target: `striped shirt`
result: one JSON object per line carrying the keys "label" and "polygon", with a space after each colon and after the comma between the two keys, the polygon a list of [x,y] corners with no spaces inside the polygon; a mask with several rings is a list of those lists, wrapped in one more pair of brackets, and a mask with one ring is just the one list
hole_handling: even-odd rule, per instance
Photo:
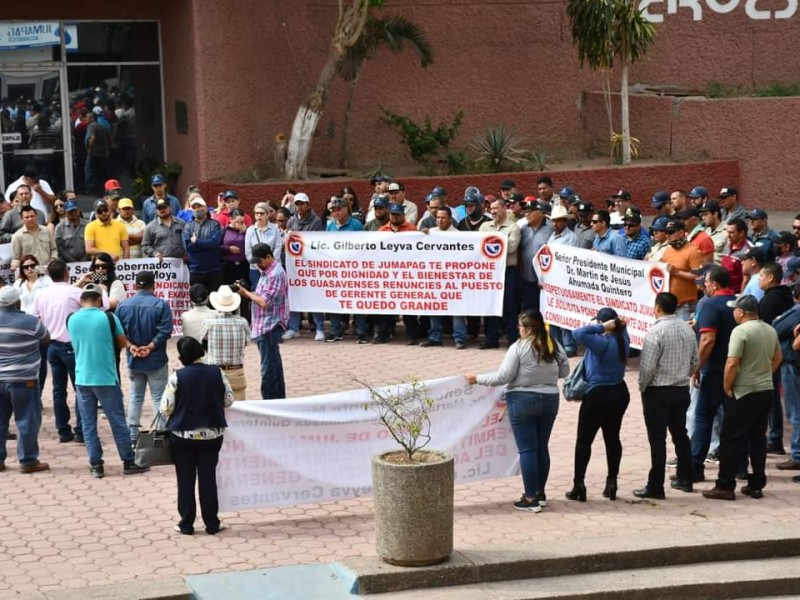
{"label": "striped shirt", "polygon": [[40,365],[40,347],[41,341],[47,339],[49,335],[47,330],[38,319],[19,310],[0,308],[0,380],[5,382],[38,380]]}
{"label": "striped shirt", "polygon": [[252,338],[255,339],[271,331],[276,327],[280,326],[286,330],[289,318],[288,293],[288,284],[285,271],[277,260],[273,260],[272,265],[262,272],[254,293],[263,298],[267,304],[266,308],[262,308],[253,301],[252,306]]}
{"label": "striped shirt", "polygon": [[639,374],[639,388],[642,393],[649,387],[688,387],[691,375],[698,363],[698,348],[695,334],[689,325],[676,315],[667,315],[657,319],[645,336],[641,354]]}
{"label": "striped shirt", "polygon": [[244,360],[244,349],[250,336],[250,327],[244,318],[235,314],[222,312],[216,316],[205,319],[203,327],[203,337],[208,339],[208,349],[205,363],[225,366],[236,365],[242,365]]}

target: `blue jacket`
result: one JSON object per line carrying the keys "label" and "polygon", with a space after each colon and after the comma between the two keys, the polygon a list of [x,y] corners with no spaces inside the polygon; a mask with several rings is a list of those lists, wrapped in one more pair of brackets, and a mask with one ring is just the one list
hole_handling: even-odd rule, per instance
{"label": "blue jacket", "polygon": [[171,431],[189,431],[197,429],[227,427],[224,412],[224,404],[225,388],[219,366],[194,363],[176,371],[177,381],[174,410],[167,424],[167,429]]}
{"label": "blue jacket", "polygon": [[[154,220],[156,216],[156,200],[154,195],[152,195],[144,200],[142,208],[142,220],[147,224]],[[167,194],[167,199],[170,205],[172,215],[177,216],[182,208],[178,199],[178,198],[171,194]]]}
{"label": "blue jacket", "polygon": [[800,304],[796,304],[783,313],[772,322],[773,327],[777,333],[783,358],[782,362],[787,364],[797,365],[798,354],[792,347],[794,339],[793,330],[800,322]]}
{"label": "blue jacket", "polygon": [[[624,379],[626,363],[620,359],[616,335],[604,335],[604,329],[602,324],[592,324],[573,330],[573,337],[587,348],[584,358],[585,378],[587,382],[587,392],[595,387],[615,385],[621,383]],[[623,334],[625,350],[626,357],[630,347],[629,336],[626,329]]]}
{"label": "blue jacket", "polygon": [[168,361],[166,346],[167,340],[171,337],[173,326],[173,316],[169,305],[165,300],[158,298],[150,291],[140,290],[136,295],[121,302],[115,312],[126,332],[127,337],[134,346],[146,346],[152,341],[156,347],[148,356],[143,358],[135,357],[128,351],[127,362],[129,369],[140,371],[152,371],[163,367]]}
{"label": "blue jacket", "polygon": [[[183,239],[188,259],[188,267],[191,273],[208,273],[217,271],[222,269],[222,254],[221,245],[223,233],[220,222],[208,216],[202,224],[195,220],[189,221],[184,228]],[[196,241],[191,243],[191,238],[196,233]]]}

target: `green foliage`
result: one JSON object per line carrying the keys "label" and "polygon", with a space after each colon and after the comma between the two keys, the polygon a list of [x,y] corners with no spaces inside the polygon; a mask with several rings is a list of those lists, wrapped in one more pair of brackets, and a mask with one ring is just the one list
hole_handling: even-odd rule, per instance
{"label": "green foliage", "polygon": [[177,185],[177,181],[182,172],[182,165],[176,161],[167,162],[160,164],[148,161],[137,161],[133,166],[133,172],[134,176],[133,183],[132,199],[137,199],[150,196],[152,193],[150,182],[151,177],[156,174],[162,174],[167,182],[168,189],[174,193]]}
{"label": "green foliage", "polygon": [[[621,133],[613,132],[610,139],[611,150],[611,154],[616,164],[622,164],[622,153],[623,137]],[[631,136],[630,140],[631,146],[631,155],[633,159],[638,158],[639,154],[639,149],[640,139]]]}
{"label": "green foliage", "polygon": [[754,96],[761,97],[785,97],[800,96],[800,82],[794,82],[786,83],[774,82],[763,88],[757,88],[754,92]]}
{"label": "green foliage", "polygon": [[381,106],[379,108],[384,115],[382,119],[393,128],[397,130],[412,159],[424,166],[428,170],[433,171],[436,163],[448,163],[449,146],[454,139],[462,123],[464,115],[463,111],[459,111],[454,117],[449,126],[445,121],[434,127],[429,115],[425,115],[423,125],[417,124],[408,117],[393,113]]}
{"label": "green foliage", "polygon": [[489,170],[496,172],[508,171],[513,166],[519,165],[524,159],[524,151],[518,147],[518,139],[512,131],[506,130],[503,124],[495,128],[489,127],[484,138],[478,140],[472,144],[472,148],[477,152],[479,159],[485,163]]}
{"label": "green foliage", "polygon": [[526,157],[531,163],[533,171],[544,171],[548,170],[549,157],[546,151],[542,150],[537,150],[530,154]]}
{"label": "green foliage", "polygon": [[706,90],[706,96],[710,98],[723,98],[744,95],[740,88],[714,81],[707,83]]}
{"label": "green foliage", "polygon": [[710,98],[749,97],[789,97],[800,96],[800,82],[787,82],[789,83],[774,82],[769,84],[765,87],[756,88],[750,92],[739,86],[730,85],[715,81],[710,81],[706,87],[706,96]]}
{"label": "green foliage", "polygon": [[392,437],[406,452],[409,461],[413,461],[414,453],[427,446],[430,441],[430,412],[436,402],[429,394],[427,386],[415,377],[411,377],[408,382],[390,387],[384,391],[374,388],[369,384],[354,377],[352,379],[368,390],[373,402],[364,406],[365,410],[373,410],[379,420],[387,429]]}

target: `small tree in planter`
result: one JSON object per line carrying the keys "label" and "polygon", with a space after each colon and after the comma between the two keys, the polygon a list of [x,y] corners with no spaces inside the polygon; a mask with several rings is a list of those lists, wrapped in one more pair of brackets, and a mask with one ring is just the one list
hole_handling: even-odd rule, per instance
{"label": "small tree in planter", "polygon": [[372,458],[372,472],[377,551],[379,556],[388,563],[403,566],[425,566],[445,561],[453,551],[453,534],[454,458],[445,452],[424,449],[430,441],[430,412],[435,405],[426,385],[416,378],[410,378],[409,382],[382,389],[376,389],[369,384],[353,378],[369,391],[372,401],[364,407],[373,411],[402,449],[389,451]]}

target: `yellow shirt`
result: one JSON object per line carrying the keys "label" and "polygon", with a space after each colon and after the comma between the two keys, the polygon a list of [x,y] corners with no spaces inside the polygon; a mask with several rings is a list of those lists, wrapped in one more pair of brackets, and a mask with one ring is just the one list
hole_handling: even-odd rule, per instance
{"label": "yellow shirt", "polygon": [[128,241],[128,231],[126,225],[118,221],[111,219],[104,225],[98,218],[86,226],[84,239],[88,241],[93,241],[97,251],[107,252],[112,256],[122,256],[122,251],[121,241]]}

